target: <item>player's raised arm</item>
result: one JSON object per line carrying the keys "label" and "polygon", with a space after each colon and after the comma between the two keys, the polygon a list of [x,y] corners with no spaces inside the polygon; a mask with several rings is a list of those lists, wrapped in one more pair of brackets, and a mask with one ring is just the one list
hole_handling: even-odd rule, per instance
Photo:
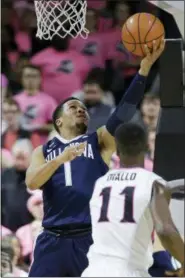
{"label": "player's raised arm", "polygon": [[182,269],[183,270],[179,271],[178,276],[181,276],[181,273],[183,273],[184,267],[184,250],[185,246],[183,241],[174,223],[173,222],[169,208],[169,204],[168,204],[170,199],[171,193],[164,185],[157,181],[155,181],[153,185],[153,193],[152,195],[150,209],[151,207],[151,213],[153,218],[155,229],[160,239],[162,244],[166,250],[170,252],[170,254],[182,264]]}
{"label": "player's raised arm", "polygon": [[41,188],[51,177],[54,173],[59,167],[61,165],[67,162],[72,160],[83,153],[86,145],[86,141],[85,143],[81,143],[77,146],[71,146],[67,148],[63,151],[61,155],[58,156],[54,159],[48,162],[45,161],[43,154],[43,150],[42,146],[37,147],[34,151],[32,155],[31,163],[26,173],[26,184],[29,189],[34,190]]}
{"label": "player's raised arm", "polygon": [[146,81],[148,75],[152,66],[162,53],[164,49],[165,45],[165,41],[163,39],[159,48],[157,49],[155,41],[153,43],[153,52],[151,53],[146,44],[145,47],[146,51],[146,55],[141,62],[139,71],[132,82],[126,93],[123,97],[118,106],[108,120],[107,125],[98,129],[98,135],[100,146],[106,150],[114,152],[115,151],[114,136],[113,138],[116,128],[121,124],[127,122],[133,117],[136,111],[137,106],[143,98],[145,89]]}

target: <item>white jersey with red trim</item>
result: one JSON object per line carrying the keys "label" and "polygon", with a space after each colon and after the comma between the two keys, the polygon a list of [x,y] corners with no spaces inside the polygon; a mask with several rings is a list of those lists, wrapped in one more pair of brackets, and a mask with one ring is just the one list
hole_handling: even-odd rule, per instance
{"label": "white jersey with red trim", "polygon": [[165,185],[166,183],[160,176],[141,168],[122,169],[111,170],[104,176],[97,180],[90,204],[94,244],[90,248],[88,255],[90,266],[93,258],[101,255],[114,258],[121,259],[123,264],[132,267],[133,265],[135,269],[147,270],[152,265],[153,261],[152,255],[153,249],[151,236],[153,229],[153,222],[149,206],[152,193],[152,186],[154,181],[158,180]]}

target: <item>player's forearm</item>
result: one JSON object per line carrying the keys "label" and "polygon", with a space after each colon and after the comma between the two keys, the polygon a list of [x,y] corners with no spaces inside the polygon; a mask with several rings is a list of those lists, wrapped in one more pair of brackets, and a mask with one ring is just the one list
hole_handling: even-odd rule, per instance
{"label": "player's forearm", "polygon": [[167,251],[178,261],[182,264],[184,264],[184,254],[185,246],[183,241],[179,233],[176,229],[175,227],[171,227],[171,231],[169,233],[169,231],[165,233],[158,233],[158,235],[160,239],[162,244]]}
{"label": "player's forearm", "polygon": [[147,77],[150,71],[151,67],[149,66],[147,67],[141,67],[139,70],[139,74],[143,76]]}
{"label": "player's forearm", "polygon": [[140,68],[138,73],[131,84],[128,90],[122,99],[120,103],[115,111],[109,119],[107,123],[106,127],[109,133],[114,136],[115,131],[117,127],[121,124],[130,120],[134,115],[135,114],[137,105],[139,104],[142,99],[144,95],[146,80],[146,78],[148,75],[152,66],[160,56],[162,53],[165,47],[165,43],[164,38],[161,42],[160,47],[157,47],[157,45],[155,41],[153,41],[153,49],[152,54],[149,48],[145,45],[146,49],[145,50],[146,55],[142,60],[140,64]]}
{"label": "player's forearm", "polygon": [[107,122],[106,127],[110,134],[114,136],[115,131],[117,127],[121,124],[129,121],[134,115],[136,111],[137,107],[137,106],[141,101],[144,95],[146,82],[146,77],[145,75],[141,75],[138,73],[135,77],[128,89],[126,93],[123,97],[121,101],[116,109],[110,117]]}
{"label": "player's forearm", "polygon": [[30,170],[28,169],[26,176],[26,184],[29,189],[34,190],[41,188],[51,177],[63,162],[60,156],[44,164],[33,170],[32,169]]}

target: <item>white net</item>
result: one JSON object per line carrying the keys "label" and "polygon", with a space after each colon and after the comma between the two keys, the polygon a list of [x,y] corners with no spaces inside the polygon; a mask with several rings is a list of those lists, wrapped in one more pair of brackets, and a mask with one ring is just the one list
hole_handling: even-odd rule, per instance
{"label": "white net", "polygon": [[87,4],[86,0],[60,0],[56,1],[38,0],[34,0],[37,19],[37,32],[36,36],[40,38],[40,39],[51,40],[55,35],[59,36],[63,38],[69,35],[75,38],[79,35],[84,38],[87,38],[89,31],[85,28]]}

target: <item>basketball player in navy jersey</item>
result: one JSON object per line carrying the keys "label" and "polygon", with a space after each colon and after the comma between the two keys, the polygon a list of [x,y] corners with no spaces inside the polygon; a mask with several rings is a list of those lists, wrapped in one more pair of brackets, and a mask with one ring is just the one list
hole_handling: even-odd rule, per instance
{"label": "basketball player in navy jersey", "polygon": [[94,185],[96,180],[107,172],[111,157],[115,150],[114,134],[117,127],[122,123],[129,121],[135,113],[137,105],[141,100],[144,94],[146,79],[153,64],[159,57],[163,51],[166,43],[163,39],[159,48],[153,42],[153,50],[151,54],[146,45],[146,56],[141,62],[139,71],[117,108],[108,120],[107,124],[91,134],[86,134],[89,116],[86,108],[82,102],[74,98],[69,98],[58,106],[53,115],[53,124],[58,133],[56,137],[44,145],[37,148],[33,152],[31,164],[27,171],[26,178],[27,187],[32,190],[43,189],[44,214],[43,223],[43,232],[38,236],[34,253],[34,258],[29,275],[31,277],[79,277],[88,264],[86,255],[92,242],[91,233],[91,223],[89,207],[89,201],[92,195]]}

